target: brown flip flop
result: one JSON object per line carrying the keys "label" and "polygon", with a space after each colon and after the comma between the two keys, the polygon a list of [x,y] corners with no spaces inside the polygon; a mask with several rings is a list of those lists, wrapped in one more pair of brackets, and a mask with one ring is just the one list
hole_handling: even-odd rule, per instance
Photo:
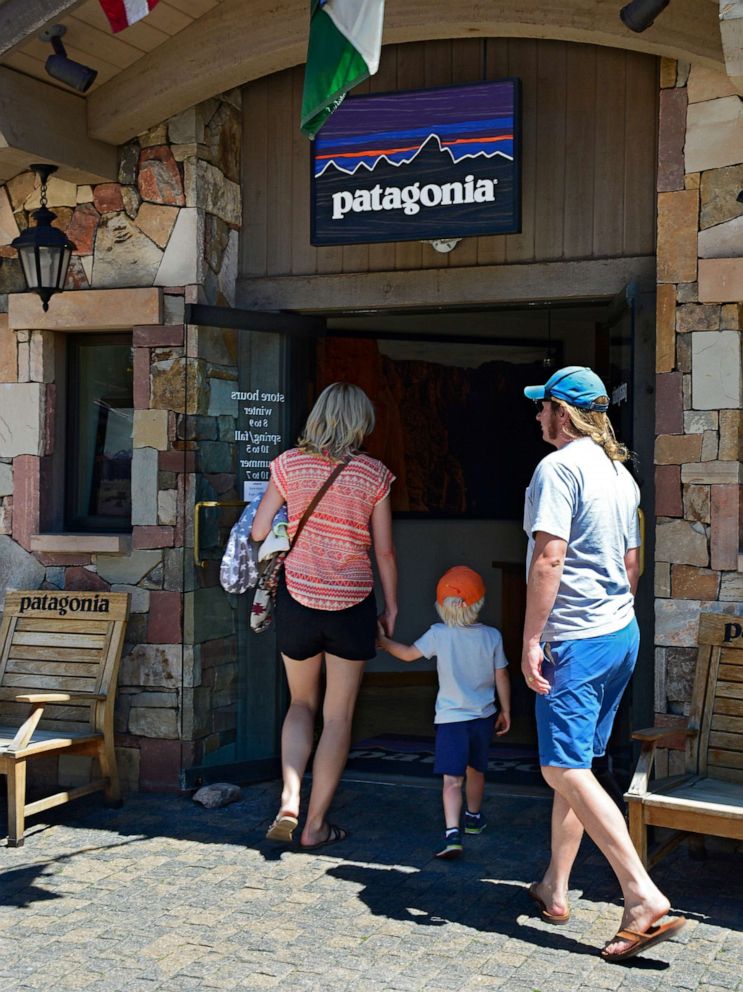
{"label": "brown flip flop", "polygon": [[602,957],[608,961],[615,962],[629,959],[658,943],[667,939],[682,929],[686,923],[686,919],[682,917],[676,917],[663,924],[655,924],[651,926],[644,932],[635,931],[627,928],[620,929],[610,943],[619,940],[630,942],[628,947],[623,951],[612,954],[606,953],[606,949],[601,951]]}
{"label": "brown flip flop", "polygon": [[283,843],[293,843],[293,831],[298,827],[298,818],[292,815],[284,813],[280,813],[273,822],[266,833],[266,839],[276,842]]}
{"label": "brown flip flop", "polygon": [[536,882],[530,885],[527,891],[528,895],[537,906],[539,910],[541,919],[548,923],[555,925],[564,925],[570,920],[570,910],[566,914],[560,915],[552,914],[548,912],[546,904],[537,894],[535,890]]}

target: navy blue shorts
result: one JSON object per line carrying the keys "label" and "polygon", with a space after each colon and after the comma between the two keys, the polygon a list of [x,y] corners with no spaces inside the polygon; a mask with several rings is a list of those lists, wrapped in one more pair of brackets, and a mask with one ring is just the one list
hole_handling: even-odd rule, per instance
{"label": "navy blue shorts", "polygon": [[458,722],[437,724],[436,731],[434,773],[455,776],[463,776],[468,766],[483,773],[487,771],[489,752],[496,716],[494,714],[487,717]]}

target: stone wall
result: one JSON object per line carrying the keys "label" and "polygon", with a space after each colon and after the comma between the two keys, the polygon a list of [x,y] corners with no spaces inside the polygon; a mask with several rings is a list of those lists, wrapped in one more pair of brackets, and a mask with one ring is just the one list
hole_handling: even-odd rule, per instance
{"label": "stone wall", "polygon": [[[131,542],[125,553],[69,553],[33,551],[30,537],[52,529],[48,493],[57,417],[55,369],[66,335],[48,330],[9,330],[6,294],[23,290],[18,260],[9,243],[26,225],[40,198],[31,173],[20,174],[0,188],[0,392],[8,417],[0,418],[0,603],[6,587],[125,590],[131,593],[132,609],[119,681],[116,724],[120,769],[129,788],[177,787],[181,767],[200,761],[206,751],[225,743],[235,719],[234,623],[232,610],[220,603],[214,565],[202,572],[193,567],[193,506],[197,499],[235,498],[233,454],[234,420],[228,399],[236,374],[235,332],[188,327],[184,323],[185,303],[231,304],[234,298],[241,205],[239,181],[241,94],[237,91],[185,111],[122,148],[118,182],[79,187],[52,177],[47,201],[76,247],[68,277],[68,292],[161,286],[162,322],[133,326],[134,405]],[[85,772],[79,760],[59,769],[70,783]]]}
{"label": "stone wall", "polygon": [[[697,626],[700,610],[743,613],[743,576],[740,571],[742,408],[741,333],[743,326],[743,204],[736,201],[743,184],[743,103],[725,76],[663,59],[661,73],[659,162],[658,173],[656,467],[656,516],[655,586],[656,604],[656,711],[661,722],[688,712],[696,660]],[[683,759],[680,751],[671,757],[672,770]]]}

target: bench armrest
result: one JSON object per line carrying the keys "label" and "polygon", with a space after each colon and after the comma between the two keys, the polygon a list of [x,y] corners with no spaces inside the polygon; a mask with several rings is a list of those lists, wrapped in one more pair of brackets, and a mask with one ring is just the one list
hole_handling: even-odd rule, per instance
{"label": "bench armrest", "polygon": [[635,731],[631,735],[632,739],[645,742],[660,741],[664,739],[680,735],[687,736],[695,736],[698,732],[697,728],[685,727],[654,727]]}
{"label": "bench armrest", "polygon": [[26,702],[34,704],[57,703],[64,703],[77,701],[86,702],[104,700],[108,697],[104,694],[88,692],[77,692],[73,693],[61,692],[51,692],[47,693],[24,693],[16,695],[15,700],[18,702]]}

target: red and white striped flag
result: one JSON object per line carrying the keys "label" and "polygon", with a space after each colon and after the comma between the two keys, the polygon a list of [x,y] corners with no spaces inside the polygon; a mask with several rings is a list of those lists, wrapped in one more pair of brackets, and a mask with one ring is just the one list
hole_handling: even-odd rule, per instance
{"label": "red and white striped flag", "polygon": [[112,31],[116,33],[144,18],[155,6],[159,0],[98,0],[111,25]]}

